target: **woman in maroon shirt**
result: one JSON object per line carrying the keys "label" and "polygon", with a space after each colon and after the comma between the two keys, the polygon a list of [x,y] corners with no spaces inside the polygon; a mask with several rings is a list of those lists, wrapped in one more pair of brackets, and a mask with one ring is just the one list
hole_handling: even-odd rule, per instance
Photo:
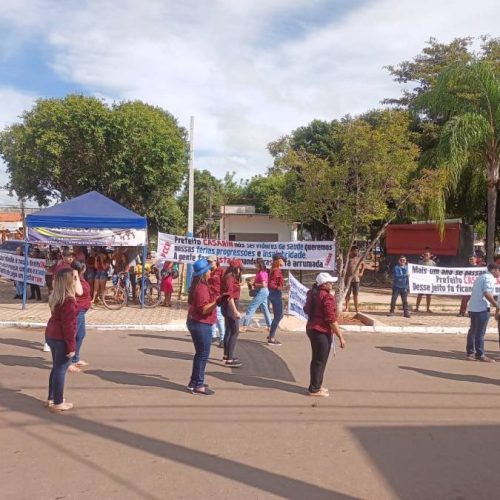
{"label": "woman in maroon shirt", "polygon": [[76,290],[77,316],[76,350],[76,352],[72,359],[68,371],[75,372],[81,372],[80,368],[89,365],[86,361],[80,359],[80,351],[86,332],[85,315],[91,305],[91,299],[90,284],[85,280],[84,276],[86,272],[86,264],[78,260],[77,260],[72,263],[72,268],[78,272],[81,286],[81,290]]}
{"label": "woman in maroon shirt", "polygon": [[45,339],[51,350],[53,366],[49,376],[49,388],[47,405],[51,411],[56,412],[65,411],[71,409],[73,405],[64,401],[64,384],[66,372],[71,362],[71,358],[75,355],[76,347],[77,306],[74,292],[79,284],[78,272],[70,268],[63,268],[54,275],[53,290],[49,298],[49,306],[51,310],[51,317],[48,322],[45,333]]}
{"label": "woman in maroon shirt", "polygon": [[211,264],[205,259],[200,259],[193,264],[193,280],[189,292],[188,300],[189,308],[188,313],[187,326],[192,338],[195,349],[195,355],[193,361],[193,367],[190,381],[187,387],[193,394],[206,395],[211,395],[215,392],[211,390],[204,383],[205,370],[210,351],[212,336],[212,326],[216,321],[216,313],[217,297],[211,289],[208,283],[211,270]]}
{"label": "woman in maroon shirt", "polygon": [[330,293],[333,287],[333,283],[338,280],[327,273],[321,273],[317,276],[315,285],[308,292],[305,305],[303,309],[308,316],[306,331],[311,343],[312,353],[312,357],[310,365],[310,384],[308,389],[309,395],[314,396],[328,397],[329,393],[328,389],[322,387],[324,373],[331,348],[334,334],[338,337],[340,343],[340,347],[344,348],[346,344],[337,322],[337,309],[335,297]]}
{"label": "woman in maroon shirt", "polygon": [[281,269],[285,262],[284,256],[279,253],[273,255],[273,260],[269,278],[268,289],[269,287],[269,302],[271,303],[273,312],[273,320],[271,324],[269,335],[267,339],[269,345],[278,346],[282,344],[275,338],[276,332],[283,315],[282,291],[284,287],[284,278]]}
{"label": "woman in maroon shirt", "polygon": [[235,368],[243,365],[234,355],[236,343],[239,333],[239,321],[241,316],[238,310],[238,303],[240,298],[241,276],[242,264],[240,260],[231,260],[222,280],[221,288],[222,296],[222,303],[221,310],[225,320],[224,353],[223,358],[226,366]]}

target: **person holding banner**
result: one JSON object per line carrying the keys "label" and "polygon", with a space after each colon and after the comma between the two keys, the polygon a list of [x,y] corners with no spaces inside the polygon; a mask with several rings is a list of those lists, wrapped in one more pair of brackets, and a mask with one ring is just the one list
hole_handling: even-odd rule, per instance
{"label": "person holding banner", "polygon": [[223,277],[221,286],[222,298],[221,310],[225,320],[224,352],[223,357],[226,366],[234,368],[242,366],[242,363],[234,355],[237,340],[239,333],[239,321],[241,316],[238,310],[241,288],[241,271],[243,266],[240,260],[235,259],[229,261],[229,267],[227,268]]}
{"label": "person holding banner", "polygon": [[310,382],[307,393],[311,396],[328,397],[329,393],[327,388],[322,387],[323,378],[333,341],[333,334],[338,337],[341,349],[345,347],[346,343],[337,321],[337,308],[335,296],[331,294],[336,278],[327,273],[320,273],[316,278],[316,282],[307,294],[306,302],[303,309],[308,316],[306,327],[306,332],[311,343],[312,355],[310,366]]}
{"label": "person holding banner", "polygon": [[472,289],[468,307],[470,320],[470,328],[467,336],[466,351],[466,359],[470,361],[494,362],[495,361],[484,354],[484,339],[490,315],[490,304],[496,308],[495,317],[498,317],[498,305],[494,298],[495,285],[496,279],[500,277],[500,265],[492,263],[487,266],[488,272],[478,276],[474,282]]}
{"label": "person holding banner", "polygon": [[400,294],[403,306],[404,317],[410,318],[408,301],[409,281],[409,276],[406,256],[401,256],[398,261],[398,263],[393,269],[393,280],[392,293],[389,316],[393,316],[394,314],[397,299]]}
{"label": "person holding banner", "polygon": [[272,260],[273,260],[269,278],[269,302],[271,303],[273,311],[273,320],[271,324],[271,328],[267,339],[268,345],[275,346],[281,345],[281,343],[275,338],[276,332],[283,315],[282,291],[284,286],[284,278],[281,269],[285,262],[284,256],[279,253],[273,255]]}
{"label": "person holding banner", "polygon": [[[459,311],[458,316],[461,317],[465,317],[467,310],[467,306],[470,299],[470,295],[465,295],[461,297],[461,302]],[[469,265],[469,266],[473,267],[477,266],[477,262],[475,256],[473,255],[471,256],[470,256],[468,261]]]}
{"label": "person holding banner", "polygon": [[256,292],[251,301],[248,307],[242,322],[243,327],[241,329],[242,332],[246,331],[246,327],[249,326],[254,314],[259,307],[262,309],[267,327],[270,329],[271,325],[271,320],[268,305],[269,292],[268,285],[268,274],[264,259],[260,257],[255,260],[255,266],[257,270],[255,277],[251,283],[252,288],[254,288]]}
{"label": "person holding banner", "polygon": [[193,264],[193,280],[189,291],[188,300],[189,308],[188,313],[187,326],[192,338],[195,349],[191,378],[187,387],[194,395],[213,395],[214,391],[210,390],[204,383],[205,371],[208,358],[210,353],[212,333],[212,326],[216,321],[216,309],[218,297],[215,296],[208,283],[208,280],[210,276],[211,266],[206,259],[200,259]]}
{"label": "person holding banner", "polygon": [[[436,263],[432,257],[432,253],[429,247],[426,248],[420,260],[419,261],[419,265],[426,266],[435,267]],[[427,313],[432,313],[430,308],[432,295],[430,294],[425,294],[426,298],[426,309]],[[418,294],[417,297],[415,309],[415,312],[418,312],[423,295],[424,294]]]}

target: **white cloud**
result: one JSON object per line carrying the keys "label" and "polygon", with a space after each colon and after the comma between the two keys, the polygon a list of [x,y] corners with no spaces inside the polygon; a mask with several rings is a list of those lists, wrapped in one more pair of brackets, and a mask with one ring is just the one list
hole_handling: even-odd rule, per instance
{"label": "white cloud", "polygon": [[[227,170],[234,170],[245,177],[264,172],[272,161],[266,151],[267,143],[315,118],[334,119],[347,113],[356,114],[377,106],[383,98],[399,95],[400,89],[382,67],[410,58],[420,52],[429,37],[434,36],[445,43],[455,37],[488,33],[495,35],[498,28],[498,2],[491,0],[443,0],[439,1],[379,0],[352,2],[350,12],[335,15],[350,4],[344,0],[254,0],[184,1],[145,0],[64,2],[54,11],[54,2],[38,0],[27,21],[19,14],[27,8],[8,13],[10,22],[41,31],[53,50],[51,65],[62,78],[114,99],[139,99],[168,109],[188,129],[190,115],[196,116],[195,133],[196,166],[222,177]],[[302,19],[302,13],[323,8],[323,18],[332,20],[318,28]],[[283,19],[292,20],[303,29],[294,37],[286,36],[284,30],[290,27]],[[0,19],[6,13],[0,9]]]}

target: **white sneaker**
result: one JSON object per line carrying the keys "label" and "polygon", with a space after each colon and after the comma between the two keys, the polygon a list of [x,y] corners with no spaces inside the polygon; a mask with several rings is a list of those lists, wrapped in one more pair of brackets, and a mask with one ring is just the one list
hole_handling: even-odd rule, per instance
{"label": "white sneaker", "polygon": [[42,350],[44,351],[42,352],[50,352],[51,350],[48,344],[45,342]]}

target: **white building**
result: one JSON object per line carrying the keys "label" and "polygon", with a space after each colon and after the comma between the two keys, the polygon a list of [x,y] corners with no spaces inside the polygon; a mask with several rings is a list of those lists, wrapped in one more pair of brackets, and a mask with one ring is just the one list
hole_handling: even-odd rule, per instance
{"label": "white building", "polygon": [[220,239],[232,241],[297,241],[297,223],[290,224],[278,218],[268,214],[261,214],[255,213],[255,206],[231,205],[221,206],[220,233]]}

